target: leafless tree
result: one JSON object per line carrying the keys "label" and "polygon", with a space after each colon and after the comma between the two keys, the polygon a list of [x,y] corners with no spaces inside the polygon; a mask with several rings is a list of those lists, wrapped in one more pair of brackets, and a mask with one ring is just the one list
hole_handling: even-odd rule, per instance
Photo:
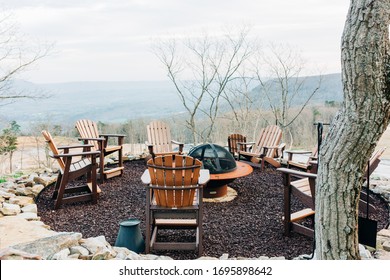
{"label": "leafless tree", "polygon": [[[237,72],[247,60],[253,52],[252,47],[247,40],[249,32],[249,28],[243,28],[237,32],[229,32],[222,36],[210,36],[206,34],[200,37],[183,40],[172,39],[158,42],[154,45],[154,52],[163,64],[167,71],[169,79],[173,82],[177,93],[188,115],[186,122],[186,126],[191,131],[193,143],[210,141],[215,124],[215,122],[219,115],[222,96]],[[197,124],[198,119],[208,123],[202,127]]]}
{"label": "leafless tree", "polygon": [[[290,135],[290,147],[293,143],[293,139],[289,128],[309,103],[313,96],[317,93],[321,86],[322,76],[320,75],[316,84],[310,87],[307,84],[307,76],[302,75],[305,68],[305,62],[299,51],[289,45],[283,44],[278,44],[270,43],[265,52],[253,57],[252,63],[258,80],[260,84],[260,90],[261,96],[264,96],[274,116],[276,123],[286,132]],[[298,107],[300,110],[294,110],[294,114],[291,115],[293,107]]]}
{"label": "leafless tree", "polygon": [[40,98],[47,97],[47,95],[41,92],[26,92],[15,89],[12,85],[12,81],[19,76],[19,74],[35,64],[44,57],[47,56],[51,46],[40,44],[34,44],[32,40],[24,35],[19,31],[15,22],[14,22],[11,14],[0,13],[0,105],[3,106],[22,98]]}
{"label": "leafless tree", "polygon": [[255,95],[252,90],[257,84],[256,78],[248,74],[247,75],[244,69],[244,72],[239,71],[238,75],[227,88],[222,96],[225,100],[227,102],[229,111],[223,116],[230,119],[232,123],[231,125],[232,131],[241,133],[245,135],[249,135],[254,139],[257,135],[257,125],[262,115],[260,108],[262,107],[262,99]]}
{"label": "leafless tree", "polygon": [[318,259],[359,259],[358,238],[358,203],[362,184],[367,162],[375,148],[381,136],[388,126],[390,117],[390,69],[389,65],[390,57],[389,31],[390,15],[390,0],[352,0],[346,21],[341,43],[342,78],[344,94],[344,102],[329,131],[322,146],[319,156],[319,166],[316,191],[315,227],[316,251]]}

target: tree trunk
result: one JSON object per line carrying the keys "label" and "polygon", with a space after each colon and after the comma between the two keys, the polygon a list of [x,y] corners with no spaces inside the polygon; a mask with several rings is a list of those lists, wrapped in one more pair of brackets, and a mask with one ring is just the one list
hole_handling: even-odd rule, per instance
{"label": "tree trunk", "polygon": [[321,148],[316,193],[316,212],[315,225],[316,253],[318,259],[359,259],[358,240],[358,204],[363,176],[368,160],[381,136],[388,125],[390,116],[389,34],[389,23],[390,5],[389,0],[352,0],[348,14],[342,39],[342,75],[344,95],[344,101]]}

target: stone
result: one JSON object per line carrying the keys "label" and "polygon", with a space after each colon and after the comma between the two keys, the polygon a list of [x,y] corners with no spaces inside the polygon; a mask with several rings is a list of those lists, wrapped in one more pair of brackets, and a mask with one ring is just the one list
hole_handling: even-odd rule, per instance
{"label": "stone", "polygon": [[372,259],[371,253],[367,250],[366,249],[362,244],[359,244],[359,252],[362,260],[363,259],[368,260],[368,259]]}
{"label": "stone", "polygon": [[382,244],[384,250],[390,252],[390,240],[388,241],[387,241]]}
{"label": "stone", "polygon": [[377,234],[378,236],[382,236],[388,238],[390,238],[390,229],[384,229],[380,230]]}
{"label": "stone", "polygon": [[[157,260],[159,256],[152,254],[142,255],[140,254],[139,256],[141,260]],[[135,251],[134,253],[136,254]]]}
{"label": "stone", "polygon": [[64,260],[68,259],[69,254],[70,256],[70,251],[67,247],[66,249],[64,249],[54,254],[49,258],[52,260]]}
{"label": "stone", "polygon": [[15,188],[15,184],[14,181],[8,181],[4,183],[3,186],[5,189],[11,189]]}
{"label": "stone", "polygon": [[22,212],[25,213],[36,213],[36,214],[38,213],[37,206],[36,204],[29,204],[27,205],[22,208],[21,209]]}
{"label": "stone", "polygon": [[174,260],[174,259],[168,256],[162,256],[164,255],[160,256],[156,259],[159,260]]}
{"label": "stone", "polygon": [[198,260],[217,260],[219,259],[215,257],[203,256],[197,259]]}
{"label": "stone", "polygon": [[77,260],[81,257],[80,256],[79,254],[71,254],[70,256],[69,254],[67,260]]}
{"label": "stone", "polygon": [[37,176],[33,178],[33,181],[38,184],[41,184],[46,187],[47,186],[52,184],[56,182],[57,178],[57,176],[50,177],[46,176]]}
{"label": "stone", "polygon": [[141,260],[142,258],[142,256],[137,254],[137,253],[134,252],[129,250],[129,252],[126,257],[125,259],[128,260]]}
{"label": "stone", "polygon": [[120,253],[125,253],[123,254],[127,255],[134,251],[132,251],[125,247],[115,247],[114,245],[113,249],[115,252],[119,254]]}
{"label": "stone", "polygon": [[21,243],[31,242],[41,238],[55,235],[59,233],[46,229],[40,225],[38,225],[33,221],[30,222],[24,219],[17,216],[6,216],[0,219],[0,234],[1,238],[0,247],[3,248]]}
{"label": "stone", "polygon": [[35,225],[38,226],[39,226],[46,229],[50,230],[50,226],[48,225],[47,225],[41,221],[39,220],[33,220],[31,221],[30,222],[30,223]]}
{"label": "stone", "polygon": [[33,186],[32,187],[32,192],[34,196],[36,196],[43,190],[45,186],[41,184],[37,184]]}
{"label": "stone", "polygon": [[93,255],[97,254],[95,253],[104,254],[106,250],[112,257],[113,259],[116,255],[116,252],[112,249],[111,245],[107,242],[104,236],[97,236],[99,237],[94,237],[86,239],[84,239],[80,241],[80,245],[84,247],[90,251]]}
{"label": "stone", "polygon": [[222,255],[219,259],[220,260],[228,260],[229,258],[229,254],[225,253],[223,254]]}
{"label": "stone", "polygon": [[34,172],[30,174],[28,178],[28,180],[29,180],[33,182],[35,177],[39,177],[40,176],[36,173]]}
{"label": "stone", "polygon": [[123,252],[118,252],[115,258],[115,260],[126,260],[127,254],[126,254]]}
{"label": "stone", "polygon": [[376,259],[383,260],[390,260],[390,252],[388,252],[384,250],[377,250],[375,256]]}
{"label": "stone", "polygon": [[78,245],[82,237],[81,233],[64,232],[62,233],[58,233],[52,236],[39,239],[35,241],[26,243],[18,244],[11,247],[30,253],[40,255],[44,259],[50,259],[53,255],[62,250],[70,247]]}
{"label": "stone", "polygon": [[24,182],[25,186],[28,187],[33,187],[34,183],[33,180],[28,180]]}
{"label": "stone", "polygon": [[105,260],[112,259],[113,257],[110,253],[106,248],[100,248],[94,255],[93,253],[92,260]]}
{"label": "stone", "polygon": [[6,201],[6,199],[4,197],[0,196],[0,203],[2,203]]}
{"label": "stone", "polygon": [[15,194],[8,191],[4,191],[4,189],[2,190],[0,190],[0,196],[4,198],[5,199],[10,199],[10,198],[15,196]]}
{"label": "stone", "polygon": [[269,260],[269,257],[265,256],[260,256],[260,257],[256,259],[260,260]]}
{"label": "stone", "polygon": [[0,259],[3,260],[26,260],[24,259],[33,260],[41,260],[41,258],[40,256],[35,254],[31,254],[9,247],[8,247],[0,250]]}
{"label": "stone", "polygon": [[286,260],[285,257],[281,256],[277,257],[271,257],[270,260]]}
{"label": "stone", "polygon": [[39,221],[40,219],[41,218],[37,216],[37,213],[27,212],[19,214],[17,216],[25,219],[29,221]]}
{"label": "stone", "polygon": [[86,256],[90,255],[90,252],[85,247],[77,245],[77,246],[70,247],[70,254],[77,254],[81,256]]}
{"label": "stone", "polygon": [[9,216],[16,215],[20,213],[21,213],[21,209],[19,205],[15,204],[5,203],[4,201],[3,206],[0,210],[1,213],[5,216]]}
{"label": "stone", "polygon": [[14,196],[9,199],[9,203],[13,204],[17,204],[22,207],[26,206],[27,205],[32,205],[32,204],[36,206],[32,197],[24,196]]}
{"label": "stone", "polygon": [[15,192],[16,195],[21,196],[32,196],[33,194],[33,193],[31,189],[32,188],[28,188],[22,187],[24,188],[17,188]]}

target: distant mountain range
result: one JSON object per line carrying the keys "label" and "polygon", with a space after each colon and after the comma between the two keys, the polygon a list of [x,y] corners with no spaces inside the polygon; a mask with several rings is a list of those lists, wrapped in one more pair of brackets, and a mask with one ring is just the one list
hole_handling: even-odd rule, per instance
{"label": "distant mountain range", "polygon": [[[24,81],[15,81],[13,87],[20,91],[27,93],[31,92],[48,94],[49,98],[33,100],[29,99],[22,99],[15,103],[0,107],[0,119],[3,124],[15,119],[23,128],[33,122],[50,120],[54,124],[73,124],[77,119],[87,118],[104,122],[122,122],[130,119],[143,118],[160,118],[183,113],[184,109],[170,81],[130,82],[78,82],[43,84],[36,84]],[[340,74],[324,75],[321,89],[311,102],[323,104],[327,101],[342,101],[341,81]],[[308,77],[305,83],[308,89],[317,82],[318,76]],[[254,87],[253,94],[257,92],[258,88]],[[307,93],[302,89],[303,98]]]}

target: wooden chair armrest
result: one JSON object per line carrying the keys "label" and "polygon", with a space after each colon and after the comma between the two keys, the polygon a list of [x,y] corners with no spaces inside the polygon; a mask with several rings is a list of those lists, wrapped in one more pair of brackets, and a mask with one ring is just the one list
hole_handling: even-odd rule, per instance
{"label": "wooden chair armrest", "polygon": [[173,140],[171,140],[171,143],[178,145],[184,145],[184,143]]}
{"label": "wooden chair armrest", "polygon": [[117,138],[123,137],[121,138],[126,137],[126,135],[120,134],[101,134],[98,136],[103,137],[119,137]]}
{"label": "wooden chair armrest", "polygon": [[96,151],[92,151],[90,152],[71,153],[59,154],[55,155],[51,154],[50,156],[53,158],[67,158],[77,156],[95,156],[100,155],[100,152]]}
{"label": "wooden chair armrest", "polygon": [[210,174],[209,170],[205,169],[201,169],[200,171],[200,175],[198,180],[198,184],[201,185],[205,185],[210,179]]}
{"label": "wooden chair armrest", "polygon": [[311,151],[301,150],[285,150],[286,153],[291,154],[309,154],[313,153]]}
{"label": "wooden chair armrest", "polygon": [[155,146],[147,141],[145,141],[145,145],[149,147],[152,147]]}
{"label": "wooden chair armrest", "polygon": [[85,141],[83,140],[92,141],[102,141],[102,142],[106,139],[102,138],[81,138],[81,137],[77,139],[80,141]]}
{"label": "wooden chair armrest", "polygon": [[108,140],[110,137],[115,138],[117,138],[118,144],[120,146],[124,145],[123,144],[123,142],[125,135],[119,134],[100,134],[99,137],[104,137],[105,141],[104,144],[105,142],[105,149],[108,143]]}
{"label": "wooden chair armrest", "polygon": [[151,182],[150,173],[149,175],[149,170],[145,170],[142,175],[141,178],[142,183],[146,185],[149,185]]}
{"label": "wooden chair armrest", "polygon": [[85,148],[92,147],[95,145],[89,144],[80,144],[78,145],[62,146],[57,147],[57,149],[62,150],[66,149],[79,148]]}
{"label": "wooden chair armrest", "polygon": [[277,170],[283,173],[293,175],[300,177],[311,178],[315,179],[317,178],[317,174],[310,173],[306,172],[299,171],[287,168],[277,168]]}
{"label": "wooden chair armrest", "polygon": [[[201,185],[203,185],[207,183],[210,179],[210,175],[209,170],[205,169],[201,169],[200,171],[200,175],[198,180],[198,184]],[[141,180],[143,184],[148,185],[151,183],[151,179],[150,177],[149,170],[145,170],[141,177]]]}

